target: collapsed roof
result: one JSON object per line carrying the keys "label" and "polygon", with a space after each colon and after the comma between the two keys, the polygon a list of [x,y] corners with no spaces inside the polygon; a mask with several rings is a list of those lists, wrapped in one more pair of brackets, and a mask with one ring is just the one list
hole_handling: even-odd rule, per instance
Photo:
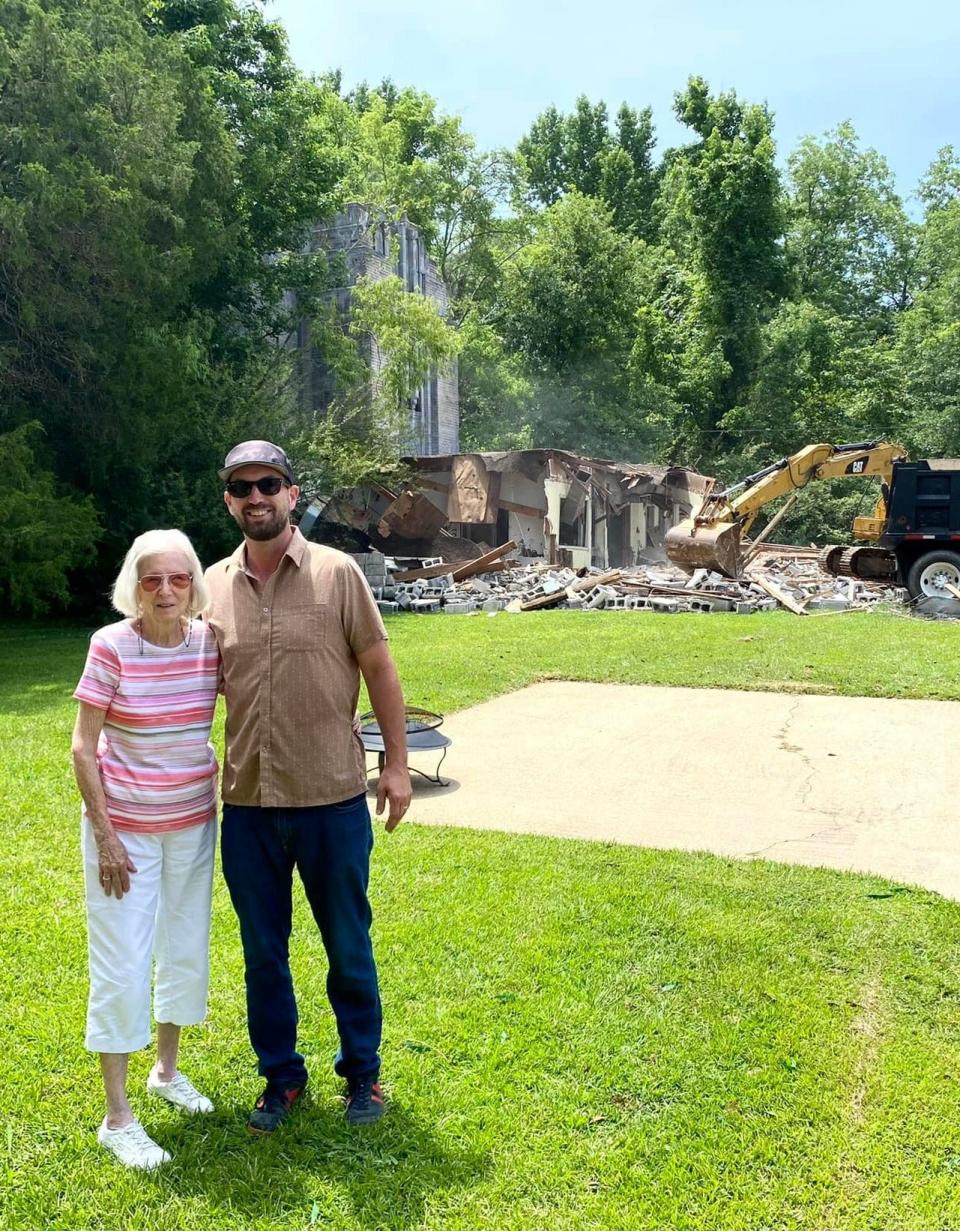
{"label": "collapsed roof", "polygon": [[[473,554],[462,546],[464,540],[484,550],[515,539],[522,555],[581,565],[623,565],[662,557],[661,544],[665,531],[689,514],[713,481],[690,468],[589,458],[565,450],[533,449],[516,451],[434,455],[403,459],[415,472],[408,489],[398,492],[378,483],[367,484],[323,503],[316,513],[320,521],[345,526],[368,537],[370,545],[391,554],[413,555]],[[462,544],[455,549],[450,539],[459,538]]]}

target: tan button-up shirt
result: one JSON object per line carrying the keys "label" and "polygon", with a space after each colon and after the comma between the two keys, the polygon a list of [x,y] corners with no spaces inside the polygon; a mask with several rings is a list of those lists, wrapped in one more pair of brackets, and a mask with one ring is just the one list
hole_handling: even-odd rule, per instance
{"label": "tan button-up shirt", "polygon": [[245,544],[205,572],[211,598],[207,616],[222,655],[227,716],[222,798],[228,803],[269,807],[319,806],[352,798],[366,789],[366,771],[363,747],[352,725],[361,685],[357,657],[387,634],[363,573],[345,553],[310,543],[296,530],[276,572],[262,584],[247,570]]}

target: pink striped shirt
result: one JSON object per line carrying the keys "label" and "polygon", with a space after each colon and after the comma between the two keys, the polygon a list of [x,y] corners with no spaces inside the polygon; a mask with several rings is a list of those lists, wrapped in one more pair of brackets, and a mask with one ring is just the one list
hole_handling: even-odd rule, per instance
{"label": "pink striped shirt", "polygon": [[73,697],[106,712],[98,745],[97,762],[106,797],[109,819],[118,830],[167,832],[210,821],[216,816],[216,757],[209,738],[221,674],[216,640],[205,622],[192,620],[189,646],[160,647],[143,640],[142,650],[133,624],[125,620],[100,629],[92,635],[85,668]]}

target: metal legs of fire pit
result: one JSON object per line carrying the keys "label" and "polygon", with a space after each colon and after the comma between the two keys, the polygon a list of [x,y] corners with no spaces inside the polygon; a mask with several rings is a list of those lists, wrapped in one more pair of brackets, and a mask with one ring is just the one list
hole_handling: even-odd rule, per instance
{"label": "metal legs of fire pit", "polygon": [[[408,764],[408,768],[409,772],[418,774],[427,781],[438,786],[445,787],[449,785],[449,781],[445,781],[440,778],[440,770],[447,753],[447,747],[451,741],[447,740],[447,746],[443,747],[441,757],[434,775],[429,774]],[[378,773],[382,773],[385,765],[385,752],[381,750],[378,754]]]}

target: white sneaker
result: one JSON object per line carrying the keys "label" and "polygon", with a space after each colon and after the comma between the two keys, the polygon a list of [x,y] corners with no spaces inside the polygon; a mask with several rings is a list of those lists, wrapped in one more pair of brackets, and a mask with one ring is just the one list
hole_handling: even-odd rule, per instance
{"label": "white sneaker", "polygon": [[129,1124],[117,1129],[110,1129],[106,1117],[97,1132],[98,1141],[118,1159],[124,1166],[144,1170],[152,1170],[171,1160],[171,1155],[150,1138],[141,1124],[135,1120]]}
{"label": "white sneaker", "polygon": [[147,1080],[147,1091],[166,1100],[189,1114],[207,1114],[214,1111],[214,1104],[196,1089],[186,1076],[179,1072],[168,1082],[161,1082],[152,1070]]}

